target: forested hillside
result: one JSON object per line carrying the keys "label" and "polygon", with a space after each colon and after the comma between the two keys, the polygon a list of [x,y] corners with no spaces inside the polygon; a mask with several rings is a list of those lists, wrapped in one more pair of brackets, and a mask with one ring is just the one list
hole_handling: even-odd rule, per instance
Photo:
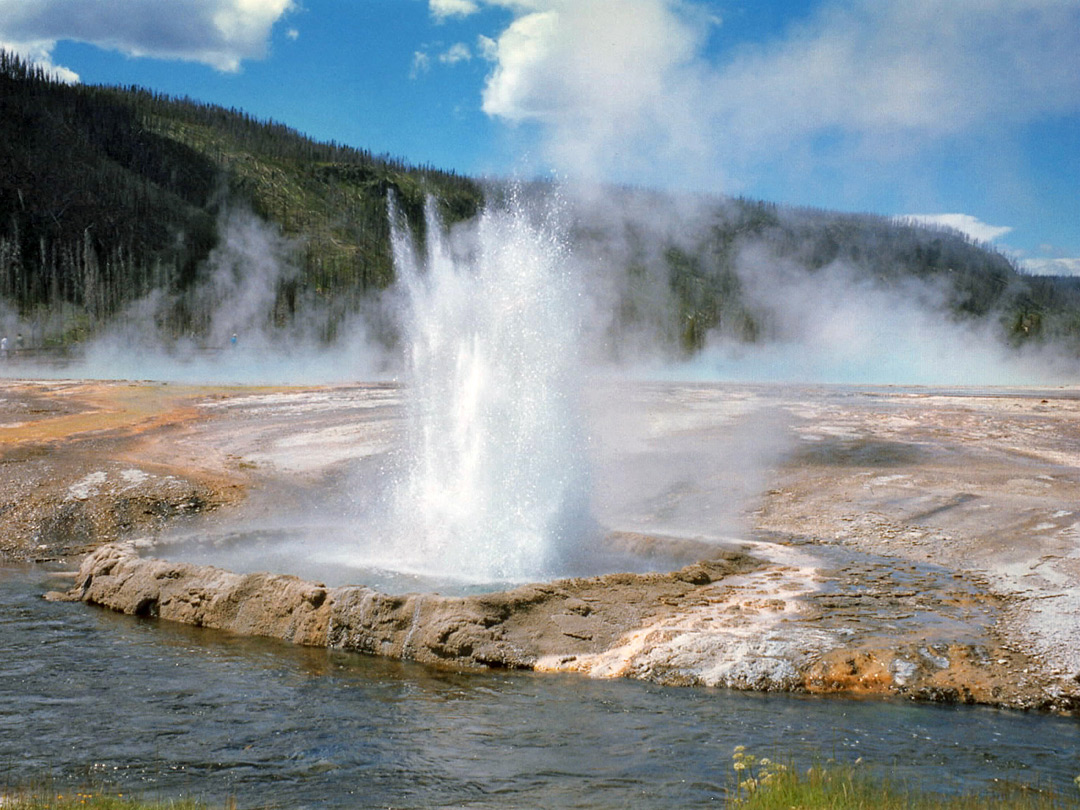
{"label": "forested hillside", "polygon": [[[13,56],[0,51],[0,299],[10,303],[26,321],[37,322],[43,340],[69,342],[100,328],[128,305],[156,290],[170,296],[161,328],[175,335],[198,333],[204,319],[191,298],[209,254],[219,242],[224,210],[246,207],[295,239],[297,274],[281,279],[269,317],[284,322],[305,302],[339,314],[392,279],[386,192],[394,188],[400,207],[419,229],[425,194],[434,194],[449,222],[474,215],[481,202],[479,185],[454,173],[419,167],[336,144],[319,144],[282,125],[257,121],[241,112],[157,95],[137,88],[121,89],[59,83]],[[336,319],[331,316],[326,327],[331,333]]]}
{"label": "forested hillside", "polygon": [[[471,218],[502,189],[431,167],[420,167],[344,145],[318,143],[281,124],[255,120],[246,113],[132,89],[61,84],[12,55],[0,52],[0,319],[25,331],[32,346],[69,346],[126,319],[147,318],[159,337],[212,345],[236,325],[216,323],[214,309],[257,276],[262,287],[247,299],[246,327],[273,330],[304,322],[307,337],[333,342],[343,323],[365,310],[393,280],[387,199],[391,190],[419,240],[424,238],[423,201],[432,194],[447,224]],[[944,318],[988,321],[1009,342],[1049,341],[1080,350],[1080,283],[1072,279],[1025,277],[1003,255],[958,233],[875,216],[793,208],[745,199],[697,199],[690,217],[671,212],[686,203],[658,192],[614,189],[597,202],[574,207],[574,250],[594,263],[591,275],[602,278],[604,312],[593,313],[614,354],[629,333],[676,352],[692,353],[714,338],[745,342],[766,341],[781,335],[785,326],[767,290],[799,277],[824,279],[837,271],[902,296],[932,288]],[[264,257],[240,244],[253,230],[275,255]],[[266,272],[262,260],[285,265]]]}
{"label": "forested hillside", "polygon": [[[716,203],[698,239],[665,246],[664,263],[681,314],[677,339],[685,350],[697,350],[716,329],[739,340],[769,340],[781,329],[768,303],[784,293],[782,289],[762,291],[764,283],[780,288],[796,274],[810,281],[840,267],[847,278],[904,296],[933,290],[933,305],[955,320],[992,318],[999,322],[1003,334],[1014,343],[1051,334],[1075,341],[1080,333],[1070,313],[1080,313],[1079,288],[1063,279],[1032,278],[1019,273],[1007,257],[955,230],[917,225],[881,216],[795,208],[740,198]],[[746,288],[757,280],[758,295],[746,295]],[[640,317],[638,310],[631,300],[630,315]]]}

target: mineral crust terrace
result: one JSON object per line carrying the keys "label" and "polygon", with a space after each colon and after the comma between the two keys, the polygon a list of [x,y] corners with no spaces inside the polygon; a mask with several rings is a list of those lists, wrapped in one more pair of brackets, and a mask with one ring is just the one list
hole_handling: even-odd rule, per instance
{"label": "mineral crust terrace", "polygon": [[526,585],[507,591],[462,597],[422,594],[387,595],[362,586],[329,587],[290,576],[261,573],[241,575],[217,568],[141,557],[131,544],[109,544],[85,557],[72,590],[48,595],[51,599],[87,602],[127,614],[179,622],[218,630],[464,669],[509,669],[584,673],[599,677],[632,677],[670,685],[712,686],[767,691],[879,694],[1064,711],[1073,708],[1074,698],[1066,692],[1016,683],[1007,664],[1027,663],[1005,650],[972,643],[925,644],[909,639],[851,648],[817,621],[798,587],[779,595],[772,586],[794,571],[787,566],[771,565],[742,553],[728,552],[670,573],[615,574]]}
{"label": "mineral crust terrace", "polygon": [[254,509],[287,507],[341,483],[349,465],[384,454],[399,440],[404,392],[392,384],[287,389],[172,386],[146,383],[4,381],[0,383],[0,555],[9,560],[82,560],[73,588],[62,596],[132,614],[460,668],[509,668],[645,679],[659,683],[955,701],[1072,712],[1080,703],[1080,397],[1075,389],[955,390],[703,385],[637,385],[594,396],[592,425],[603,455],[597,468],[623,471],[619,486],[597,493],[596,511],[612,534],[645,545],[673,538],[697,542],[698,561],[666,573],[605,575],[522,586],[502,593],[457,597],[428,594],[386,595],[361,586],[333,587],[275,574],[239,573],[163,559],[171,547],[160,541],[181,521],[191,532],[232,516],[241,523]]}

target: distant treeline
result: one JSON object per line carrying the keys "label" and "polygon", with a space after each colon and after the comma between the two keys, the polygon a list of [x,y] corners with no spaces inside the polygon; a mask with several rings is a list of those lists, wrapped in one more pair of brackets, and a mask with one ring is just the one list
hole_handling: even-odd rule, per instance
{"label": "distant treeline", "polygon": [[206,260],[218,241],[222,210],[240,205],[279,225],[284,235],[297,238],[294,260],[300,272],[282,280],[271,318],[290,318],[303,301],[322,302],[326,311],[343,313],[373,290],[386,287],[392,279],[387,193],[391,188],[414,228],[422,232],[424,196],[434,194],[448,222],[469,217],[479,211],[483,192],[471,179],[336,144],[317,143],[278,123],[257,121],[244,113],[142,90],[64,84],[12,54],[0,50],[0,296],[26,320],[37,321],[50,340],[63,342],[86,337],[153,289],[165,293],[172,305],[159,314],[162,329],[174,335],[197,333],[205,314],[193,311],[194,298],[184,294],[196,288]]}
{"label": "distant treeline", "polygon": [[[431,194],[447,224],[470,218],[499,190],[463,176],[334,143],[317,143],[283,124],[257,120],[241,111],[165,96],[142,89],[63,84],[12,54],[0,50],[0,313],[34,326],[37,341],[62,346],[98,332],[154,294],[153,325],[163,337],[206,336],[215,302],[206,290],[209,260],[221,243],[229,210],[249,209],[287,238],[293,272],[277,274],[264,317],[266,327],[288,326],[304,314],[317,312],[319,338],[332,341],[341,325],[393,281],[387,198],[391,189],[417,240],[424,238],[423,202]],[[813,274],[842,264],[871,282],[902,291],[914,279],[939,286],[948,317],[991,319],[1013,343],[1046,339],[1080,348],[1080,282],[1070,278],[1029,277],[1019,273],[1005,256],[956,232],[874,216],[792,208],[740,198],[702,201],[704,214],[691,232],[669,230],[614,212],[576,222],[576,248],[600,254],[615,235],[621,247],[610,253],[608,271],[618,276],[609,319],[613,336],[634,329],[670,346],[692,353],[717,333],[741,341],[767,340],[777,328],[767,307],[747,296],[748,253]],[[636,192],[612,190],[611,208]],[[666,205],[664,195],[644,191],[658,209]]]}
{"label": "distant treeline", "polygon": [[914,281],[939,291],[942,315],[958,320],[992,318],[998,321],[1005,337],[1015,343],[1038,338],[1067,339],[1080,348],[1080,284],[1065,278],[1038,278],[1021,274],[1006,256],[956,230],[946,227],[919,225],[889,217],[780,206],[772,203],[736,198],[716,205],[712,223],[692,250],[668,248],[667,261],[682,315],[679,342],[689,351],[700,347],[710,332],[719,329],[744,340],[768,339],[775,330],[769,310],[747,306],[740,292],[752,268],[746,257],[750,250],[757,261],[785,265],[812,276],[830,268],[843,267],[850,276],[905,296]]}

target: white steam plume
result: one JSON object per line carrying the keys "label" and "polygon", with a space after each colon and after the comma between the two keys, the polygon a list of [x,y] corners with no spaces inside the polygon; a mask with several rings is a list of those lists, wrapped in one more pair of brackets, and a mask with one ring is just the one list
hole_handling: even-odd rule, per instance
{"label": "white steam plume", "polygon": [[999,321],[992,315],[973,321],[960,321],[949,312],[944,285],[910,277],[887,286],[852,266],[839,262],[814,273],[774,257],[762,246],[749,246],[740,258],[740,272],[750,304],[767,314],[770,338],[751,345],[718,339],[674,374],[692,378],[812,383],[923,385],[1018,385],[1061,384],[1075,379],[1078,361],[1051,347],[1012,348],[1003,341]]}
{"label": "white steam plume", "polygon": [[[509,9],[513,17],[505,28],[481,39],[493,67],[483,92],[483,110],[510,123],[538,125],[547,164],[573,177],[712,190],[751,183],[761,171],[809,178],[824,170],[841,173],[852,183],[863,183],[861,165],[894,166],[898,181],[923,150],[948,138],[995,131],[1080,111],[1080,6],[1070,0],[932,0],[921,2],[821,2],[799,23],[725,53],[710,46],[710,35],[724,25],[708,3],[684,0],[478,0],[462,3],[431,0],[432,13],[439,19],[468,15],[484,5]],[[847,157],[843,165],[832,161],[838,153]]]}
{"label": "white steam plume", "polygon": [[545,130],[546,159],[561,171],[578,180],[597,180],[640,175],[643,157],[649,155],[658,172],[651,180],[661,180],[672,165],[700,164],[708,155],[707,134],[696,112],[703,88],[696,60],[710,26],[710,16],[692,5],[661,0],[627,0],[618,4],[599,0],[555,0],[519,5],[518,15],[487,51],[496,64],[483,91],[483,111],[511,122],[539,123]]}
{"label": "white steam plume", "polygon": [[469,581],[527,580],[559,574],[574,563],[586,531],[587,478],[583,456],[580,394],[578,293],[553,213],[534,223],[524,205],[511,198],[505,209],[488,207],[469,228],[459,228],[446,240],[432,202],[427,203],[427,249],[418,257],[410,234],[399,231],[394,236],[395,264],[405,296],[403,311],[407,361],[409,427],[405,468],[396,492],[392,558],[396,564],[437,570],[440,574]]}
{"label": "white steam plume", "polygon": [[[203,279],[185,294],[156,289],[127,307],[114,321],[109,330],[92,341],[78,361],[60,368],[38,368],[38,374],[202,382],[255,383],[314,383],[385,378],[390,372],[391,352],[371,336],[369,323],[378,323],[381,302],[375,298],[365,304],[360,311],[341,318],[335,341],[327,345],[320,329],[330,315],[324,304],[299,299],[296,313],[277,312],[279,285],[298,276],[298,245],[283,236],[277,228],[244,209],[225,211],[219,225],[221,239],[201,268]],[[167,322],[182,294],[199,332],[176,339]]]}

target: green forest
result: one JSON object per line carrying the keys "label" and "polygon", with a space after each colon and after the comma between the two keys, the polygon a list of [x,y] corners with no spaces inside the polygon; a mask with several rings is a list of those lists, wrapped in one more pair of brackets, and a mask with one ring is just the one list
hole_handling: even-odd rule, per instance
{"label": "green forest", "polygon": [[[63,84],[12,54],[0,51],[0,314],[36,348],[62,350],[90,339],[152,299],[148,312],[158,336],[210,341],[214,294],[206,282],[226,232],[244,211],[280,239],[291,271],[275,275],[259,318],[264,329],[288,328],[301,319],[315,324],[319,341],[332,342],[345,321],[371,305],[394,281],[388,201],[391,193],[417,240],[424,240],[424,202],[431,196],[447,226],[473,217],[506,187],[336,143],[318,143],[281,123],[256,120],[246,113],[140,89]],[[693,228],[667,229],[622,211],[622,201],[645,194],[656,211],[672,202],[663,193],[611,188],[603,218],[587,210],[575,212],[574,249],[601,259],[617,281],[606,328],[615,343],[624,329],[644,330],[675,352],[694,353],[713,335],[748,342],[768,340],[777,327],[767,307],[746,298],[747,249],[812,276],[840,263],[879,286],[903,291],[913,279],[940,289],[946,318],[988,319],[1010,343],[1053,342],[1080,352],[1080,284],[1075,279],[1024,276],[1006,256],[953,230],[923,226],[878,216],[793,208],[749,199],[716,197],[700,203],[705,212]],[[540,182],[530,192],[547,193]]]}
{"label": "green forest", "polygon": [[322,302],[328,310],[343,311],[392,281],[387,200],[391,188],[414,229],[422,229],[424,198],[433,194],[448,223],[475,215],[483,199],[479,185],[468,178],[335,144],[318,144],[285,126],[190,100],[167,98],[142,89],[62,84],[12,55],[0,52],[0,295],[25,321],[43,324],[43,340],[62,344],[80,340],[103,328],[128,305],[156,290],[169,294],[171,304],[160,327],[169,335],[197,334],[205,317],[192,298],[207,258],[219,241],[223,212],[241,207],[274,224],[295,242],[296,275],[282,282],[268,317],[282,323],[294,317],[302,304]]}

